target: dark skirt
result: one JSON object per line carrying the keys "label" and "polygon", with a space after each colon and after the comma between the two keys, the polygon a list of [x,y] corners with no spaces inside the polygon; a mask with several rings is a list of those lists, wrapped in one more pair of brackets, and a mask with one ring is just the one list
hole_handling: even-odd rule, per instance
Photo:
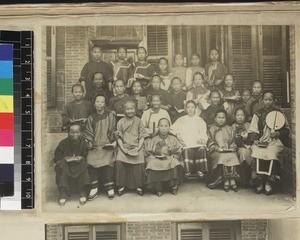
{"label": "dark skirt", "polygon": [[[261,174],[257,172],[257,163],[256,159],[252,159],[251,166],[251,186],[253,186],[255,187],[261,184],[263,184],[266,182],[264,181],[269,181],[273,186],[277,186],[279,183],[280,182],[281,168],[280,162],[276,160],[273,161],[273,165],[271,170],[271,174],[269,175]],[[271,161],[269,161],[258,159],[260,165],[259,168],[261,169],[265,169],[265,170],[269,169]]]}
{"label": "dark skirt", "polygon": [[115,181],[117,186],[120,187],[124,187],[128,189],[133,189],[142,188],[145,184],[146,180],[145,171],[145,165],[144,163],[136,164],[131,164],[122,162],[117,160],[115,164]]}
{"label": "dark skirt", "polygon": [[240,166],[240,171],[241,187],[242,187],[246,188],[250,186],[251,176],[251,165],[250,165],[245,161],[243,161]]}
{"label": "dark skirt", "polygon": [[227,167],[223,165],[219,164],[215,169],[212,169],[211,173],[208,179],[207,180],[207,187],[212,189],[216,187],[222,183],[227,179],[229,179],[233,178],[238,181],[240,182],[240,176],[239,172],[240,172],[239,166]]}
{"label": "dark skirt", "polygon": [[177,189],[177,186],[181,184],[182,182],[182,175],[183,170],[182,166],[176,166],[175,168],[167,170],[161,171],[147,170],[147,188],[150,189],[154,190],[158,192],[163,190],[163,187],[169,188],[173,188]]}
{"label": "dark skirt", "polygon": [[103,185],[104,187],[108,189],[108,190],[113,188],[114,184],[114,167],[109,166],[107,165],[108,166],[98,167],[100,168],[95,168],[91,166],[88,167],[90,178],[91,178],[92,188],[95,188],[99,186],[99,184]]}
{"label": "dark skirt", "polygon": [[87,169],[81,173],[78,177],[74,178],[71,177],[59,168],[60,169],[56,169],[56,183],[58,187],[60,194],[60,198],[65,198],[69,195],[74,192],[78,193],[82,197],[86,197],[91,184],[90,177]]}

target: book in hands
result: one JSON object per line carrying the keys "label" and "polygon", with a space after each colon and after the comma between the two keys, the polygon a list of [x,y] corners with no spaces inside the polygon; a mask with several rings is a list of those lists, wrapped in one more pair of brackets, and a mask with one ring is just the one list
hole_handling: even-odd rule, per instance
{"label": "book in hands", "polygon": [[83,158],[79,156],[73,156],[71,157],[66,157],[65,159],[68,163],[72,162],[76,162],[81,160]]}
{"label": "book in hands", "polygon": [[113,143],[108,143],[110,144],[106,144],[101,147],[104,149],[114,149],[116,145]]}
{"label": "book in hands", "polygon": [[137,99],[137,104],[138,102],[137,107],[138,109],[142,110],[143,109],[146,104],[147,106],[147,98],[145,97],[139,97],[135,98]]}
{"label": "book in hands", "polygon": [[236,152],[236,150],[232,148],[224,148],[220,151],[219,152],[225,153]]}
{"label": "book in hands", "polygon": [[179,114],[185,111],[185,109],[179,109],[175,106],[168,105],[169,109],[172,113]]}

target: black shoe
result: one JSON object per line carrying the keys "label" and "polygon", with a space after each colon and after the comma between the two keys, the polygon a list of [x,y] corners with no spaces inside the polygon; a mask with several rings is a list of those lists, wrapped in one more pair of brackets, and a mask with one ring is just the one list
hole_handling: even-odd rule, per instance
{"label": "black shoe", "polygon": [[258,194],[262,193],[263,189],[263,187],[264,186],[260,185],[256,187],[255,192],[257,194]]}
{"label": "black shoe", "polygon": [[139,196],[143,196],[143,194],[144,194],[142,189],[138,188],[137,187],[136,192]]}
{"label": "black shoe", "polygon": [[125,193],[125,188],[123,187],[121,188],[119,188],[118,191],[118,195],[121,196]]}
{"label": "black shoe", "polygon": [[177,189],[171,189],[171,193],[174,195],[177,195],[178,191]]}
{"label": "black shoe", "polygon": [[162,196],[162,192],[156,192],[156,194],[159,198],[160,197]]}

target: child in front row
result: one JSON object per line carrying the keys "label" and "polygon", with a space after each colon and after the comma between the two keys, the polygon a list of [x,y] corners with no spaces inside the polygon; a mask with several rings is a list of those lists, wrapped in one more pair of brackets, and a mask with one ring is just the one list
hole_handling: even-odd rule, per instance
{"label": "child in front row", "polygon": [[170,117],[167,111],[161,108],[161,103],[162,105],[161,99],[159,95],[153,95],[150,99],[150,108],[144,112],[141,119],[146,129],[146,133],[149,135],[153,135],[152,134],[157,132],[158,123],[160,119],[165,118],[167,118],[171,122]]}
{"label": "child in front row", "polygon": [[186,113],[184,110],[184,102],[186,98],[186,93],[182,91],[182,86],[181,79],[180,79],[176,77],[172,79],[171,88],[169,95],[168,103],[169,111],[168,111],[170,115],[172,123],[173,123],[180,117],[186,115]]}
{"label": "child in front row", "polygon": [[87,100],[84,99],[84,89],[82,85],[80,84],[74,84],[72,87],[72,92],[74,100],[66,104],[64,111],[62,114],[63,123],[62,127],[62,131],[68,129],[69,125],[74,122],[76,122],[82,125],[83,126],[85,126],[88,117],[93,111],[93,106],[91,102]]}
{"label": "child in front row", "polygon": [[178,190],[178,186],[181,182],[182,178],[182,169],[183,165],[180,161],[181,149],[181,145],[178,140],[175,136],[169,134],[170,130],[170,121],[165,118],[161,118],[158,123],[158,131],[157,135],[153,136],[152,138],[148,138],[145,142],[145,153],[147,165],[146,169],[147,181],[147,187],[152,190],[160,197],[162,194],[164,187],[170,188],[172,194],[176,195]]}
{"label": "child in front row", "polygon": [[101,184],[105,189],[109,198],[114,198],[114,168],[115,158],[114,149],[110,148],[106,149],[104,146],[111,143],[115,142],[114,136],[114,132],[116,128],[116,118],[114,113],[106,108],[106,98],[102,95],[95,98],[94,104],[96,112],[89,117],[87,123],[85,131],[84,136],[88,143],[90,149],[87,156],[88,169],[90,174],[92,187],[88,197],[90,201],[97,197],[98,193],[98,189]]}
{"label": "child in front row", "polygon": [[203,73],[197,72],[193,75],[193,86],[194,86],[187,94],[186,100],[189,101],[189,100],[193,100],[197,105],[196,111],[196,115],[199,116],[203,110],[207,109],[209,106],[209,98],[210,92],[205,86],[205,81]]}
{"label": "child in front row", "polygon": [[66,202],[72,191],[75,188],[78,193],[80,197],[79,201],[82,206],[87,200],[87,192],[90,187],[90,177],[88,172],[87,167],[86,157],[88,153],[88,148],[87,144],[85,140],[82,136],[82,126],[77,123],[71,123],[69,129],[69,133],[68,137],[62,140],[58,145],[55,151],[53,160],[55,164],[56,178],[56,183],[60,194],[59,197],[59,205],[63,206]]}
{"label": "child in front row", "polygon": [[215,122],[209,130],[208,132],[209,138],[208,144],[208,148],[210,152],[210,156],[212,167],[212,171],[207,183],[208,188],[212,189],[223,183],[224,190],[227,192],[231,189],[235,191],[238,191],[236,180],[239,180],[240,176],[239,176],[237,167],[241,164],[240,163],[237,153],[237,148],[236,148],[234,132],[232,127],[226,124],[227,114],[225,110],[218,110],[215,115]]}
{"label": "child in front row", "polygon": [[145,175],[144,171],[145,167],[143,145],[146,134],[145,128],[142,122],[136,115],[136,105],[134,101],[127,101],[124,106],[125,112],[125,117],[120,120],[117,124],[117,129],[116,136],[118,144],[118,149],[116,157],[115,171],[116,177],[116,184],[118,188],[118,193],[120,197],[127,189],[136,190],[136,193],[142,196],[143,194],[143,187],[145,184]]}

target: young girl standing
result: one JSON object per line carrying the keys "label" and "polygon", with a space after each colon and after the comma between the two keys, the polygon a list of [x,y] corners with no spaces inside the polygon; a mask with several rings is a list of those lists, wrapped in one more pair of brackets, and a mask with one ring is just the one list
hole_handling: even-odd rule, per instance
{"label": "young girl standing", "polygon": [[124,104],[125,102],[133,99],[132,96],[127,95],[125,92],[125,82],[122,80],[119,79],[114,82],[114,87],[116,95],[110,99],[109,100],[109,109],[115,112],[117,116],[117,120],[124,116]]}
{"label": "young girl standing", "polygon": [[141,82],[137,81],[133,82],[131,90],[131,96],[135,99],[137,103],[137,107],[136,116],[138,116],[140,119],[144,111],[148,109],[148,108],[146,100],[146,97],[142,95],[142,87]]}
{"label": "young girl standing", "polygon": [[[289,126],[287,120],[285,120],[285,124],[280,130],[274,131],[266,124],[266,119],[268,114],[272,111],[281,111],[274,106],[274,93],[271,91],[266,91],[263,95],[263,108],[259,109],[253,116],[248,132],[249,136],[249,140],[253,142],[252,151],[252,177],[253,183],[256,188],[256,193],[261,193],[264,189],[267,196],[272,193],[274,187],[279,183],[280,179],[280,169],[283,163],[283,153],[284,147],[283,142],[287,142],[289,138]],[[269,169],[265,171],[259,170],[262,168]],[[264,146],[263,146],[259,143],[264,143]]]}
{"label": "young girl standing", "polygon": [[86,128],[84,133],[84,137],[87,141],[90,149],[87,156],[87,160],[89,172],[91,179],[92,187],[89,194],[88,198],[91,200],[97,197],[98,192],[98,188],[100,184],[104,187],[107,192],[109,198],[114,198],[114,169],[115,157],[113,148],[105,148],[106,145],[114,142],[114,132],[116,129],[116,121],[115,114],[111,111],[106,108],[106,100],[104,96],[96,96],[94,104],[97,113],[92,114],[88,119]]}
{"label": "young girl standing", "polygon": [[145,169],[143,145],[146,132],[144,126],[142,122],[139,118],[135,116],[136,112],[136,105],[134,101],[127,101],[124,106],[125,110],[125,117],[120,120],[117,124],[117,130],[116,134],[118,145],[118,149],[116,159],[115,171],[116,177],[116,184],[118,187],[118,194],[121,195],[128,189],[135,189],[138,195],[143,195],[143,187],[145,184],[145,176],[144,169]]}
{"label": "young girl standing", "polygon": [[176,195],[178,190],[178,186],[181,182],[182,170],[182,163],[179,161],[181,153],[181,145],[175,136],[169,134],[170,128],[170,122],[167,118],[163,118],[159,120],[158,127],[158,133],[154,137],[150,138],[145,141],[145,152],[147,165],[146,169],[147,181],[147,187],[155,192],[159,198],[162,194],[163,189],[164,185],[170,189],[172,194]]}
{"label": "young girl standing", "polygon": [[207,129],[206,124],[203,119],[196,115],[196,103],[192,100],[187,101],[185,109],[187,113],[187,115],[179,118],[171,127],[172,132],[177,135],[178,139],[182,140],[184,146],[185,164],[186,176],[188,176],[193,172],[197,173],[199,177],[203,177],[208,171],[207,157],[206,150],[206,146],[208,138],[207,135]]}
{"label": "young girl standing", "polygon": [[197,104],[196,115],[200,115],[202,111],[203,110],[207,109],[209,106],[209,98],[210,92],[204,85],[205,79],[204,81],[204,76],[202,73],[198,72],[196,72],[193,76],[193,87],[187,94],[186,101],[192,100]]}
{"label": "young girl standing", "polygon": [[210,57],[210,62],[205,65],[205,74],[207,77],[207,82],[210,89],[211,90],[219,90],[222,88],[223,78],[224,76],[228,71],[225,65],[219,61],[219,51],[216,49],[211,49],[210,52],[209,59]]}
{"label": "young girl standing", "polygon": [[193,86],[193,78],[195,73],[198,72],[202,74],[205,79],[205,70],[204,68],[200,66],[200,55],[197,53],[196,53],[192,55],[192,66],[188,68],[187,67],[186,74],[186,82],[187,90],[190,90]]}
{"label": "young girl standing", "polygon": [[66,104],[64,111],[62,114],[62,122],[63,120],[62,130],[67,130],[70,124],[75,122],[79,123],[83,126],[85,126],[88,116],[94,111],[93,106],[91,102],[87,100],[84,99],[84,89],[82,85],[80,84],[76,84],[72,86],[72,92],[74,100]]}
{"label": "young girl standing", "polygon": [[238,191],[236,180],[240,179],[237,170],[237,168],[240,164],[236,150],[236,145],[234,139],[234,133],[233,128],[226,124],[226,118],[227,114],[225,110],[218,110],[215,115],[215,124],[210,128],[208,132],[209,136],[208,147],[210,152],[210,156],[212,165],[212,171],[207,183],[208,188],[214,188],[223,182],[224,191],[228,192],[231,187],[234,191]]}
{"label": "young girl standing", "polygon": [[[152,65],[151,64],[147,62],[147,55],[148,57],[147,50],[143,47],[138,47],[137,52],[138,61],[134,64],[133,76],[132,77],[135,81],[139,81],[144,89],[145,88],[150,84],[150,82],[151,78],[154,73],[154,69]],[[130,83],[129,86],[131,86]]]}
{"label": "young girl standing", "polygon": [[186,93],[182,91],[182,84],[180,79],[178,78],[173,78],[172,80],[171,89],[172,89],[169,94],[168,105],[169,109],[168,113],[169,112],[171,119],[172,123],[173,123],[180,117],[186,115],[185,111],[184,110],[184,102],[186,98]]}
{"label": "young girl standing", "polygon": [[241,186],[246,187],[248,187],[250,183],[251,167],[251,151],[250,146],[251,144],[247,139],[248,134],[247,133],[249,129],[250,125],[246,120],[246,116],[244,108],[240,108],[236,110],[234,114],[235,122],[232,126],[234,133],[235,139],[235,143],[238,149],[237,151],[239,159],[241,163],[240,168]]}
{"label": "young girl standing", "polygon": [[251,120],[254,113],[258,110],[263,107],[263,89],[262,82],[258,81],[254,81],[252,85],[252,91],[251,96],[247,103],[245,107],[246,112],[250,118],[250,120]]}
{"label": "young girl standing", "polygon": [[158,69],[159,67],[157,74],[158,75],[160,76],[162,80],[161,83],[161,88],[164,90],[168,91],[171,83],[171,79],[169,75],[169,67],[168,60],[164,57],[163,57],[158,60]]}
{"label": "young girl standing", "polygon": [[115,81],[119,79],[122,79],[124,82],[126,87],[129,88],[131,87],[128,84],[128,80],[133,74],[133,67],[131,63],[130,63],[126,60],[127,56],[127,49],[124,47],[118,47],[117,52],[117,59],[115,60],[110,63],[112,67],[113,71],[113,84],[109,83],[109,90],[112,91],[113,91],[112,87],[113,87]]}
{"label": "young girl standing", "polygon": [[151,99],[150,100],[150,109],[149,109],[145,111],[144,112],[141,119],[146,129],[147,134],[150,135],[157,132],[157,128],[159,120],[163,118],[167,118],[171,122],[170,117],[167,111],[161,108],[161,103],[162,105],[161,99],[159,95],[152,95]]}
{"label": "young girl standing", "polygon": [[176,54],[174,58],[174,60],[175,66],[171,69],[170,74],[170,79],[174,79],[172,78],[177,77],[181,79],[183,87],[184,92],[185,91],[187,90],[186,85],[186,67],[184,65],[184,59],[183,55],[179,54]]}
{"label": "young girl standing", "polygon": [[224,77],[224,87],[221,91],[223,101],[224,101],[223,105],[228,115],[230,121],[233,122],[234,115],[234,111],[233,113],[235,107],[238,103],[241,97],[239,91],[234,89],[234,84],[235,82],[232,74],[226,74]]}
{"label": "young girl standing", "polygon": [[224,108],[222,104],[221,103],[221,95],[219,91],[218,90],[214,90],[210,92],[209,96],[210,102],[210,106],[206,109],[201,112],[200,116],[206,123],[209,130],[210,126],[214,124],[215,122],[215,116],[216,112],[220,110],[224,110]]}

